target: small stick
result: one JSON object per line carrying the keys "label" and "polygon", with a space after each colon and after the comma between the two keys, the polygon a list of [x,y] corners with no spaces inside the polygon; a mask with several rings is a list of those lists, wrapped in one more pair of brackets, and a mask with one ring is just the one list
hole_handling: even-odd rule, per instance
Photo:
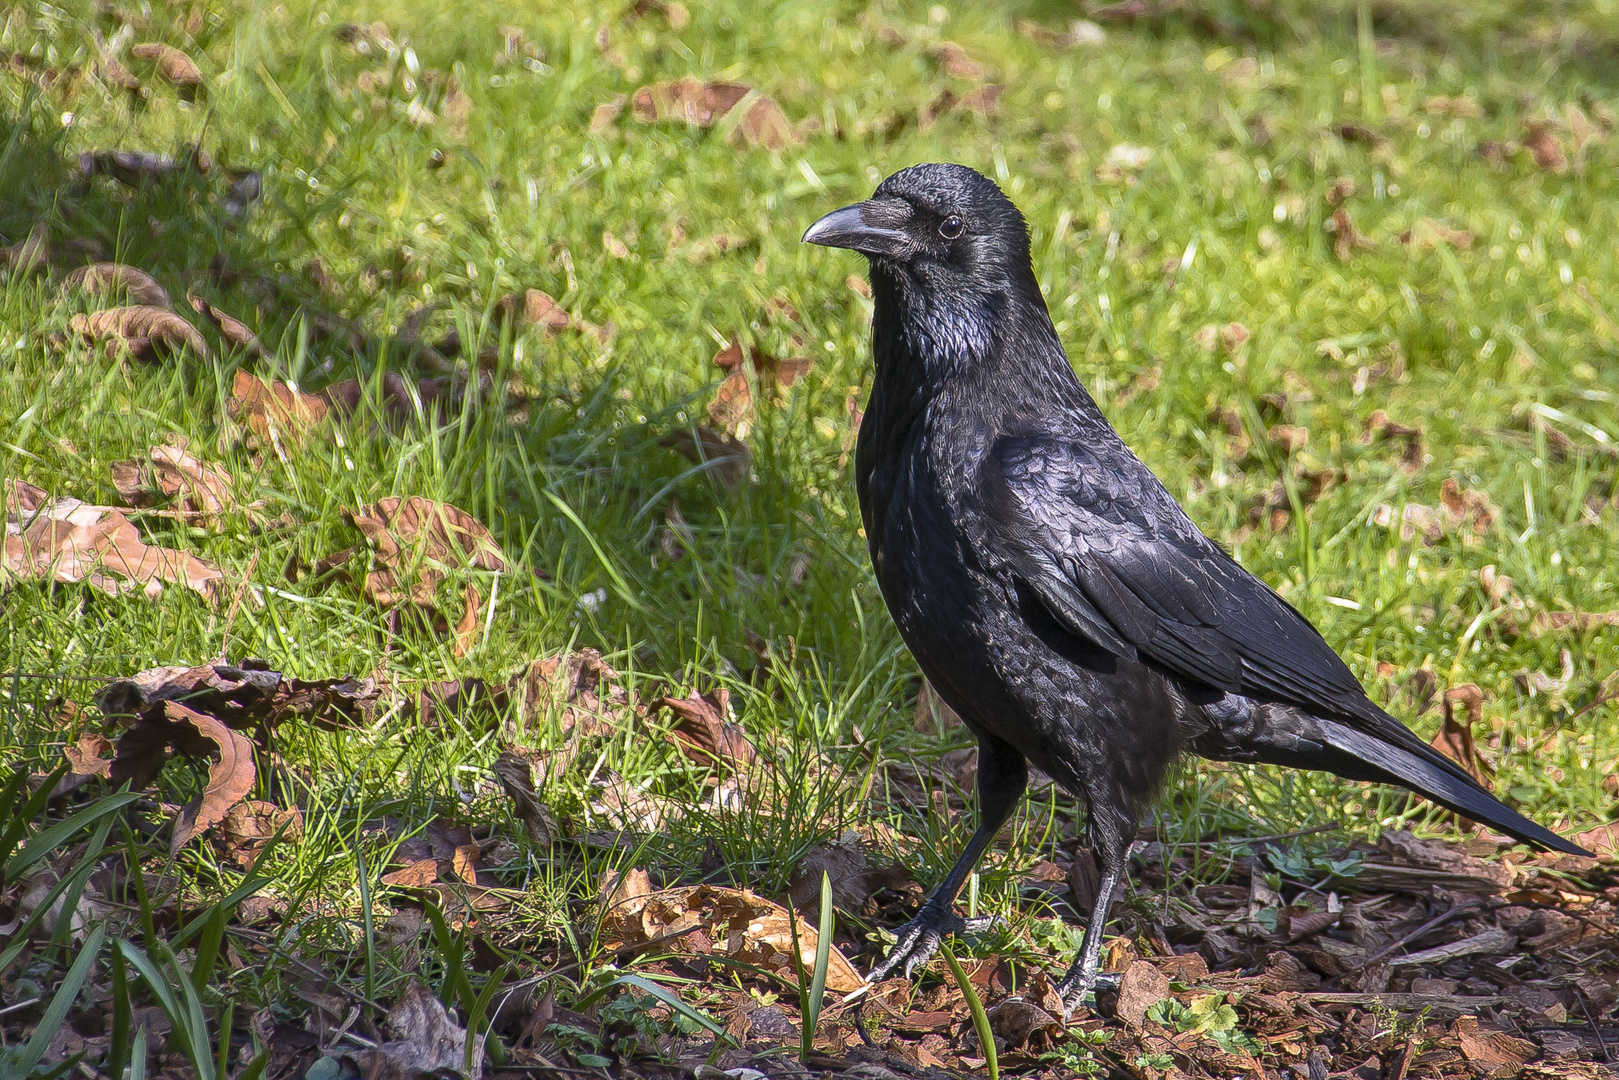
{"label": "small stick", "polygon": [[1356,970],[1362,970],[1387,957],[1430,932],[1448,923],[1478,910],[1484,906],[1480,901],[1470,900],[1454,906],[1405,935],[1379,952],[1362,961]]}
{"label": "small stick", "polygon": [[1600,1027],[1596,1022],[1587,1005],[1583,992],[1577,987],[1573,987],[1575,996],[1590,1027],[1596,1035],[1602,1050],[1605,1062],[1613,1062],[1612,1053]]}
{"label": "small stick", "polygon": [[1204,848],[1212,848],[1226,845],[1239,846],[1291,839],[1340,829],[1342,826],[1338,821],[1318,826],[1286,833],[1247,838],[1227,839],[1203,842],[1198,842],[1175,845],[1166,844],[1166,846],[1178,846]]}

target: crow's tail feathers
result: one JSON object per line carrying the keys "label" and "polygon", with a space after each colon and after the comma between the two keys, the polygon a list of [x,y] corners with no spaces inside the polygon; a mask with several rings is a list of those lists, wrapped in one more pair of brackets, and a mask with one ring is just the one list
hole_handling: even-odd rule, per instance
{"label": "crow's tail feathers", "polygon": [[1388,719],[1409,736],[1396,743],[1334,720],[1320,720],[1321,758],[1314,766],[1355,778],[1379,780],[1403,786],[1442,806],[1536,847],[1585,856],[1593,855],[1500,802],[1451,761],[1417,738],[1395,720]]}

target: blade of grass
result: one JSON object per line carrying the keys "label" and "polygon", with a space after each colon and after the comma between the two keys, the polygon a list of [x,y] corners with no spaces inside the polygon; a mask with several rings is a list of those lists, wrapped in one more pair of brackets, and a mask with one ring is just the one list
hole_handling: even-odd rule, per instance
{"label": "blade of grass", "polygon": [[998,1058],[993,1036],[983,1004],[969,978],[948,944],[941,943],[940,952],[968,1005],[986,1062],[987,1075],[992,1080],[999,1080]]}
{"label": "blade of grass", "polygon": [[29,1040],[22,1049],[20,1056],[12,1063],[18,1076],[27,1076],[42,1059],[51,1041],[66,1019],[68,1013],[90,975],[106,935],[105,924],[97,924],[88,936],[77,958],[60,985]]}
{"label": "blade of grass", "polygon": [[834,913],[832,891],[828,874],[823,870],[819,927],[814,966],[801,1033],[801,1055],[806,1061],[813,1051],[825,992],[834,925]]}

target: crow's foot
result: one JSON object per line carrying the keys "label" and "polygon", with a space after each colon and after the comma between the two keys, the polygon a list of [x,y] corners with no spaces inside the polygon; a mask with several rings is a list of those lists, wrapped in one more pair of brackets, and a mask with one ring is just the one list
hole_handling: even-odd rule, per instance
{"label": "crow's foot", "polygon": [[1054,990],[1065,1004],[1065,1020],[1080,1005],[1094,1006],[1096,993],[1117,993],[1123,976],[1116,972],[1099,973],[1094,971],[1087,973],[1072,969]]}
{"label": "crow's foot", "polygon": [[925,907],[919,916],[896,931],[898,940],[884,962],[867,977],[867,984],[872,985],[887,978],[903,963],[902,974],[908,979],[933,956],[944,936],[981,932],[993,926],[997,920],[990,916],[965,919],[951,911]]}

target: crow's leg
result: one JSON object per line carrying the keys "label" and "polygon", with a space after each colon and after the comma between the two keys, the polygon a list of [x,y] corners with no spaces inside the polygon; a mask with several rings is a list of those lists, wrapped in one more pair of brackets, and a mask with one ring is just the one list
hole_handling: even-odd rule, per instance
{"label": "crow's leg", "polygon": [[1098,983],[1108,979],[1098,974],[1105,927],[1112,907],[1122,889],[1127,868],[1127,858],[1136,824],[1122,808],[1123,800],[1110,800],[1093,793],[1087,798],[1090,805],[1090,834],[1100,865],[1100,879],[1095,900],[1083,938],[1078,957],[1055,990],[1070,1010],[1079,1005]]}
{"label": "crow's leg", "polygon": [[885,978],[902,965],[905,978],[930,959],[945,935],[985,929],[994,921],[990,918],[966,920],[954,913],[954,902],[962,886],[984,852],[1014,810],[1027,785],[1027,766],[1021,753],[1008,743],[981,733],[977,776],[980,822],[965,849],[942,884],[930,896],[916,918],[898,930],[898,940],[886,960],[867,978],[870,984]]}

